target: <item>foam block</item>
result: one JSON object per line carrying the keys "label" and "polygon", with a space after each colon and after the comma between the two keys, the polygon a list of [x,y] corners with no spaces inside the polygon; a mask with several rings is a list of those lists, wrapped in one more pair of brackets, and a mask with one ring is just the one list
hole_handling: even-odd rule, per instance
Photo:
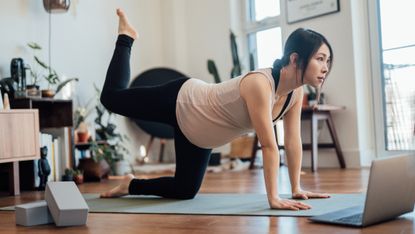
{"label": "foam block", "polygon": [[50,212],[49,211],[47,204],[45,200],[41,200],[43,201],[39,201],[18,205],[15,207],[16,223],[17,225],[30,226],[46,224],[53,223],[53,219]]}
{"label": "foam block", "polygon": [[48,182],[46,188],[45,195],[45,199],[48,205],[49,209],[51,213],[56,226],[69,226],[84,225],[86,224],[89,208],[80,192],[74,182]]}

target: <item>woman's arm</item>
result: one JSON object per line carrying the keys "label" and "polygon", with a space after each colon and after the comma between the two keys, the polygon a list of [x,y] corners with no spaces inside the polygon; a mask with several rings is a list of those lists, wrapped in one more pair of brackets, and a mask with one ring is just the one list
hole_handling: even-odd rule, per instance
{"label": "woman's arm", "polygon": [[292,196],[294,198],[299,198],[306,199],[314,197],[321,198],[326,198],[330,197],[328,194],[316,193],[301,190],[300,177],[302,161],[302,152],[301,129],[301,114],[303,95],[303,89],[304,88],[300,87],[295,90],[295,96],[294,103],[292,107],[287,113],[284,117],[284,140],[285,148],[287,155],[287,162],[289,171],[289,175],[291,184]]}
{"label": "woman's arm", "polygon": [[283,121],[284,125],[284,144],[287,155],[287,162],[289,170],[289,174],[291,185],[291,189],[293,194],[301,189],[300,182],[300,177],[302,161],[302,152],[301,129],[301,113],[303,94],[303,88],[301,87],[294,91],[295,93],[295,100],[293,100],[294,103],[292,107],[286,114]]}
{"label": "woman's arm", "polygon": [[279,157],[275,135],[273,130],[272,115],[272,90],[271,85],[267,78],[262,75],[256,74],[252,74],[242,80],[240,87],[241,96],[246,102],[250,118],[259,140],[263,154],[264,176],[268,200],[271,208],[280,209],[291,209],[295,210],[302,209],[308,209],[309,206],[300,202],[280,198],[278,192],[278,187]]}

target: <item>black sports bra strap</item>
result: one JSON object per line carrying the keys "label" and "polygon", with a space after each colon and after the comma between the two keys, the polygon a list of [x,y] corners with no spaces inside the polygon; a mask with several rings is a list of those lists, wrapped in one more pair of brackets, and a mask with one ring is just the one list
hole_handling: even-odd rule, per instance
{"label": "black sports bra strap", "polygon": [[283,107],[280,113],[273,121],[274,122],[280,118],[283,114],[288,106],[292,97],[293,91],[291,91],[288,95]]}

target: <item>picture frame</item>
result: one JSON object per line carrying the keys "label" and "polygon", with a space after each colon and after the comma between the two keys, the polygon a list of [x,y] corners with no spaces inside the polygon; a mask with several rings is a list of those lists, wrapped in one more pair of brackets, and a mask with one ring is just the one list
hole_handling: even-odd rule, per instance
{"label": "picture frame", "polygon": [[329,14],[335,13],[340,11],[340,5],[339,0],[286,0],[287,16],[287,23],[290,24],[310,19]]}

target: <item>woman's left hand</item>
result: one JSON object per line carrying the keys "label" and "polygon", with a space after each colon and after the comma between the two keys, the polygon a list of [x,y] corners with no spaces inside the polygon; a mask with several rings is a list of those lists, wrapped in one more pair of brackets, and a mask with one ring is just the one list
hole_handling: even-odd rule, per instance
{"label": "woman's left hand", "polygon": [[330,195],[326,193],[316,193],[308,191],[298,190],[300,191],[293,192],[292,194],[292,198],[295,199],[306,199],[304,200],[311,198],[330,198]]}

